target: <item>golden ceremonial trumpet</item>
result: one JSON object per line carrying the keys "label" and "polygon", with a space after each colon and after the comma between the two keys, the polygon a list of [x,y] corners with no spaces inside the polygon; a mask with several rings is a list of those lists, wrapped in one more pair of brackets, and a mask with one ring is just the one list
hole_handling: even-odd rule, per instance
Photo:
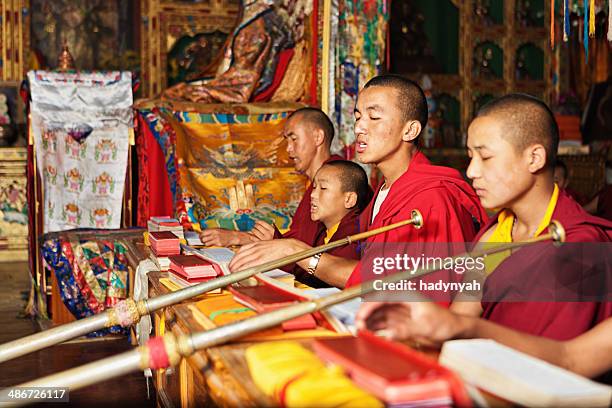
{"label": "golden ceremonial trumpet", "polygon": [[411,218],[406,220],[368,231],[348,236],[342,239],[253,267],[249,268],[177,291],[137,302],[132,299],[123,300],[113,307],[99,314],[56,327],[0,345],[0,363],[16,358],[35,351],[73,339],[104,328],[119,325],[127,327],[137,323],[141,317],[149,314],[155,311],[249,278],[255,275],[299,261],[334,248],[342,246],[411,224],[417,229],[423,227],[423,218],[420,212],[414,208],[411,213]]}
{"label": "golden ceremonial trumpet", "polygon": [[[276,326],[285,321],[323,309],[361,296],[376,290],[366,282],[328,296],[306,301],[255,316],[210,330],[179,336],[169,333],[163,336],[151,338],[146,344],[133,350],[19,385],[16,387],[68,387],[72,390],[78,389],[135,371],[143,370],[148,368],[157,369],[177,365],[183,357],[188,357],[197,350],[220,345],[230,341],[261,330]],[[477,257],[519,248],[527,245],[552,239],[556,245],[565,241],[565,232],[560,223],[554,221],[548,226],[548,233],[525,241],[498,245],[493,248],[455,256],[454,260],[467,257]],[[381,280],[387,284],[417,278],[439,270],[441,268],[422,268],[415,271],[405,271],[383,277]],[[28,401],[21,401],[17,404],[26,404]]]}

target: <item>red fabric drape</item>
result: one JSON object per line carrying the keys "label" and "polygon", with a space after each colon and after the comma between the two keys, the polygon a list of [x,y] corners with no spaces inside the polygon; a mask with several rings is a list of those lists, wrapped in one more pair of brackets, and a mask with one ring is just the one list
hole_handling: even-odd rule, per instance
{"label": "red fabric drape", "polygon": [[142,117],[138,114],[138,143],[137,143],[139,166],[138,193],[138,207],[137,222],[138,226],[147,227],[147,221],[151,216],[174,215],[173,202],[165,164],[166,160],[162,150],[147,124]]}

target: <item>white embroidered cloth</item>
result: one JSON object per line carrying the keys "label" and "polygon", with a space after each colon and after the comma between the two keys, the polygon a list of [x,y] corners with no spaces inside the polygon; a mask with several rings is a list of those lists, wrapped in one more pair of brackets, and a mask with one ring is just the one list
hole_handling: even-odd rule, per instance
{"label": "white embroidered cloth", "polygon": [[121,224],[122,201],[128,160],[129,132],[133,125],[131,72],[121,72],[63,73],[40,71],[29,71],[28,76],[32,101],[30,110],[31,128],[34,139],[37,158],[37,167],[41,178],[44,198],[44,232],[58,231],[75,228],[119,228]]}

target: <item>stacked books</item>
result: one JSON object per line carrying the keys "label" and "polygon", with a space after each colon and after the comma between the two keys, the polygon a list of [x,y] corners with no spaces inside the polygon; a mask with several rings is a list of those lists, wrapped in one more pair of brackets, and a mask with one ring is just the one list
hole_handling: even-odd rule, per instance
{"label": "stacked books", "polygon": [[[173,255],[168,257],[170,263],[168,273],[169,279],[177,285],[181,287],[185,287],[194,285],[214,279],[223,274],[221,268],[217,265],[199,257],[194,255]],[[222,290],[218,289],[213,292],[219,292]]]}
{"label": "stacked books", "polygon": [[184,234],[182,226],[177,219],[166,216],[156,216],[149,219],[147,224],[149,232],[153,232],[168,231],[173,232],[177,236],[182,239],[184,238]]}
{"label": "stacked books", "polygon": [[173,232],[167,231],[160,232],[149,232],[149,239],[153,253],[157,258],[172,255],[176,255],[180,254],[180,243],[179,239]]}
{"label": "stacked books", "polygon": [[444,343],[439,359],[441,364],[457,372],[465,381],[493,394],[519,405],[538,407],[608,407],[612,398],[612,387],[600,384],[533,357],[490,340],[481,339],[448,341]]}

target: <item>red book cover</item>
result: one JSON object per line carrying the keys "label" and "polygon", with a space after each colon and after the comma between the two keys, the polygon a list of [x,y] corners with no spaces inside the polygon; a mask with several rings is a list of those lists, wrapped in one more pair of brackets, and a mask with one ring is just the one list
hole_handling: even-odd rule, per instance
{"label": "red book cover", "polygon": [[257,285],[259,286],[245,287],[230,287],[230,291],[233,295],[235,300],[260,313],[289,305],[300,300],[298,297],[288,292],[266,285]]}
{"label": "red book cover", "polygon": [[[290,305],[303,299],[297,295],[269,285],[259,285],[250,287],[230,287],[230,291],[233,295],[236,301],[260,313],[270,311]],[[285,322],[281,325],[284,331],[314,329],[318,326],[314,316],[310,314],[304,316],[298,317]]]}
{"label": "red book cover", "polygon": [[172,255],[176,255],[180,254],[180,246],[173,247],[167,248],[159,248],[154,245],[152,245],[152,251],[156,257],[167,257]]}
{"label": "red book cover", "polygon": [[157,232],[150,232],[149,234],[151,241],[176,240],[178,244],[179,239],[175,234],[169,231],[159,231]]}
{"label": "red book cover", "polygon": [[177,273],[173,270],[168,270],[168,276],[171,280],[181,284],[184,286],[189,286],[191,285],[209,281],[214,279],[214,277],[187,278]]}
{"label": "red book cover", "polygon": [[170,269],[187,278],[192,278],[215,277],[222,274],[220,267],[200,257],[192,255],[174,255],[169,257],[170,263]]}
{"label": "red book cover", "polygon": [[329,339],[315,340],[313,347],[318,356],[324,360],[342,366],[353,380],[357,384],[388,403],[397,404],[415,401],[438,401],[448,404],[452,403],[453,394],[451,376],[446,369],[424,355],[398,343],[392,342],[376,336],[368,332],[360,332],[358,337],[346,337]]}

